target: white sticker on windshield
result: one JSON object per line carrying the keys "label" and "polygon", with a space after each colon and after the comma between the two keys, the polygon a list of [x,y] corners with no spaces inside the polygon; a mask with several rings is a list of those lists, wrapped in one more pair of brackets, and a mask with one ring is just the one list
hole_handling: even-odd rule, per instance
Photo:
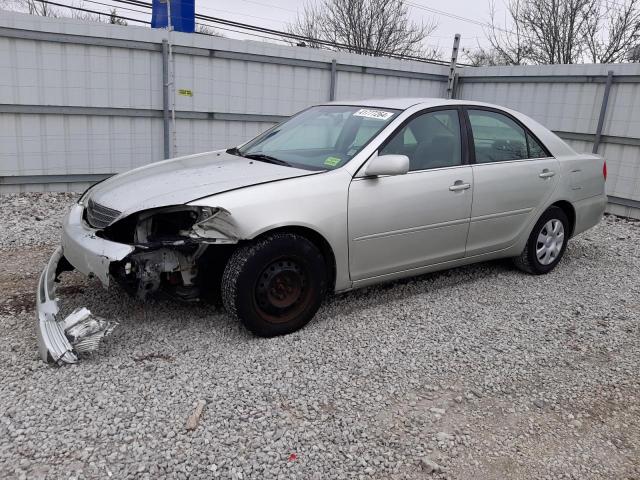
{"label": "white sticker on windshield", "polygon": [[368,109],[360,109],[352,115],[357,116],[377,119],[382,120],[387,120],[394,115],[394,113],[380,110]]}

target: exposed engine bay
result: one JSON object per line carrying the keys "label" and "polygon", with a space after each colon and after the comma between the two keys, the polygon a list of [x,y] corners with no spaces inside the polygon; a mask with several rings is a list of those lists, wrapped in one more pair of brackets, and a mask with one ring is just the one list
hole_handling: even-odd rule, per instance
{"label": "exposed engine bay", "polygon": [[[185,300],[193,300],[200,297],[216,264],[225,259],[228,249],[216,248],[217,263],[207,252],[210,245],[230,245],[238,242],[235,228],[230,218],[230,213],[222,208],[176,206],[150,210],[137,213],[118,221],[96,234],[101,237],[111,241],[133,245],[136,250],[121,261],[111,262],[108,273],[130,293],[142,299],[161,289],[167,293]],[[206,262],[207,268],[202,268]]]}

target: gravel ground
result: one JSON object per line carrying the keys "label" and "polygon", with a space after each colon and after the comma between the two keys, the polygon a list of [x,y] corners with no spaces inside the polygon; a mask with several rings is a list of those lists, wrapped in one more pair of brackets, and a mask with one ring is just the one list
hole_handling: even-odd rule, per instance
{"label": "gravel ground", "polygon": [[[43,364],[37,357],[33,305],[36,277],[58,241],[60,216],[75,196],[56,194],[0,196],[0,288],[3,292],[0,309],[0,478],[240,478],[517,479],[639,479],[640,471],[640,224],[608,216],[599,226],[572,241],[560,266],[547,276],[535,277],[516,272],[508,262],[492,262],[358,291],[328,299],[311,325],[287,337],[256,339],[225,315],[201,305],[159,301],[144,304],[71,273],[59,291],[68,306],[83,306],[122,323],[97,353],[72,366],[57,368]],[[187,420],[200,400],[206,402],[196,429],[187,430]]]}

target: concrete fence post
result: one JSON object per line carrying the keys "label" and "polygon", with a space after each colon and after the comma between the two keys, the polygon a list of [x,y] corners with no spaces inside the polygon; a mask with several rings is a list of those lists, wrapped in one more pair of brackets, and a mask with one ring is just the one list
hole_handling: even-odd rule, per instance
{"label": "concrete fence post", "polygon": [[596,154],[600,145],[603,128],[607,106],[611,87],[613,80],[613,71],[609,69],[607,77],[599,116],[595,138],[593,146],[592,153]]}
{"label": "concrete fence post", "polygon": [[169,100],[169,54],[168,41],[165,39],[162,40],[162,64],[163,86],[163,139],[164,159],[168,159],[171,155],[170,150],[170,123]]}

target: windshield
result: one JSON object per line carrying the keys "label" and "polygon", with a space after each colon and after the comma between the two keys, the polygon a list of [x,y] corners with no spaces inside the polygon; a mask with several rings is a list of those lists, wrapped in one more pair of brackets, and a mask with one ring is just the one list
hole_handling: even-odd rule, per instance
{"label": "windshield", "polygon": [[312,170],[329,170],[341,167],[349,161],[399,114],[399,110],[337,105],[312,107],[265,132],[239,149],[231,149],[227,152],[258,160]]}

